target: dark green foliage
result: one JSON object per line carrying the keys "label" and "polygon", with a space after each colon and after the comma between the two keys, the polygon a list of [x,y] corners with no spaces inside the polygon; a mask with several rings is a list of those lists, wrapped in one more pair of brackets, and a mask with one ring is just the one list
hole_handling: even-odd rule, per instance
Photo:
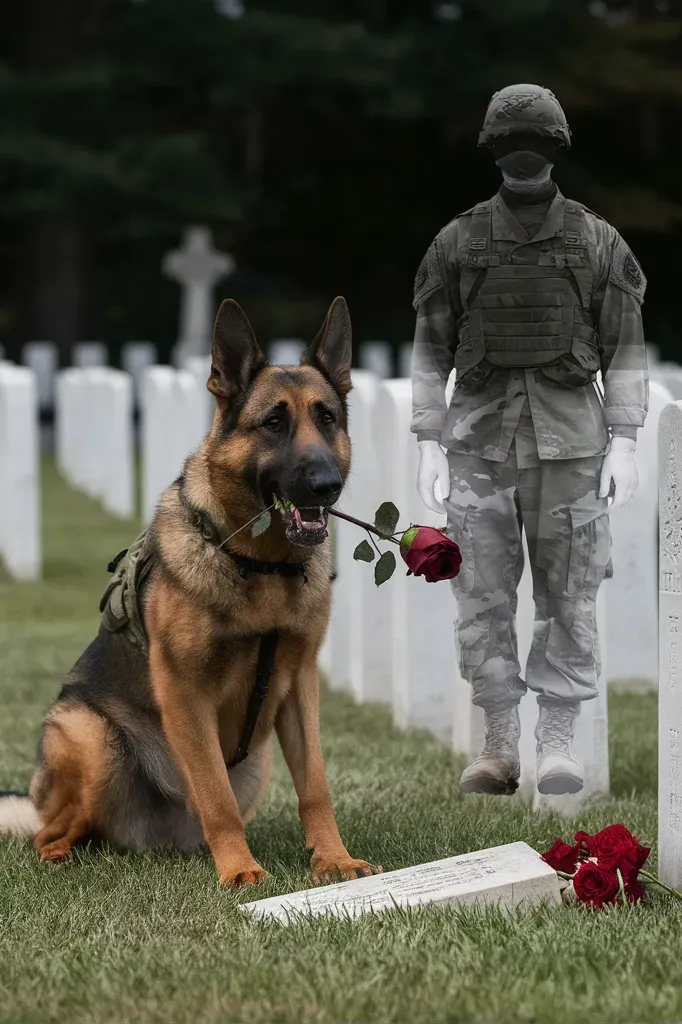
{"label": "dark green foliage", "polygon": [[160,260],[190,222],[208,223],[219,247],[235,253],[238,273],[218,288],[254,309],[253,323],[260,336],[311,336],[335,294],[348,297],[356,338],[385,337],[397,343],[412,335],[411,286],[416,267],[433,234],[451,217],[497,189],[498,174],[488,155],[475,150],[486,103],[494,90],[512,81],[538,81],[552,88],[566,109],[575,147],[556,162],[559,187],[614,222],[634,248],[650,281],[646,302],[647,335],[663,346],[676,335],[680,157],[682,146],[677,128],[682,104],[680,4],[612,5],[614,14],[597,18],[586,0],[465,0],[449,6],[455,20],[437,20],[438,3],[344,2],[337,0],[246,1],[246,15],[235,21],[220,15],[213,0],[27,0],[8,11],[0,40],[0,224],[0,341],[11,346],[40,328],[32,318],[37,301],[34,276],[61,257],[31,234],[46,218],[68,218],[80,237],[83,335],[113,342],[148,336],[166,355],[177,326],[178,288],[160,275]]}

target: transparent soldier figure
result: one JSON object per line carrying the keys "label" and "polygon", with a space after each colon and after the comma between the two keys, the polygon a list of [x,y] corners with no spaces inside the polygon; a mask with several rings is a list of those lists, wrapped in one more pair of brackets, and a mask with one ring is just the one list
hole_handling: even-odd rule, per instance
{"label": "transparent soldier figure", "polygon": [[[463,568],[452,584],[458,606],[457,647],[461,673],[472,686],[472,702],[485,710],[485,742],[481,752],[459,782],[465,792],[514,793],[519,780],[519,701],[529,688],[537,694],[537,785],[541,793],[573,793],[583,788],[583,774],[571,744],[582,701],[595,698],[600,665],[595,602],[601,581],[612,573],[609,515],[629,500],[638,485],[634,455],[638,428],[644,424],[648,406],[648,378],[641,312],[646,283],[641,268],[620,234],[600,216],[563,196],[550,176],[556,152],[571,145],[564,111],[550,91],[532,84],[508,86],[492,96],[479,137],[504,177],[497,195],[454,218],[436,235],[416,274],[414,300],[417,319],[413,358],[413,430],[420,448],[417,489],[427,507],[447,514],[448,534],[461,546]],[[517,588],[523,569],[522,527],[526,534],[533,579],[535,622],[531,653],[522,679],[516,637]],[[453,367],[456,371],[454,393],[447,408],[444,390]],[[596,381],[600,370],[604,394]]]}

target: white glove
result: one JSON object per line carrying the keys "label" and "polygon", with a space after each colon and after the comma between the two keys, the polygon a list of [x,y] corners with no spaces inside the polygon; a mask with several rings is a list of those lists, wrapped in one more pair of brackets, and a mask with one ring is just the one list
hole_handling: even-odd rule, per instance
{"label": "white glove", "polygon": [[610,449],[604,460],[601,473],[599,494],[600,498],[608,497],[612,481],[615,487],[612,501],[608,509],[610,515],[627,503],[633,495],[638,485],[638,476],[635,458],[636,441],[622,436],[614,436],[611,441]]}
{"label": "white glove", "polygon": [[420,452],[417,479],[417,491],[423,503],[431,510],[440,514],[446,513],[445,507],[436,496],[435,486],[437,482],[441,497],[448,497],[450,490],[450,478],[448,458],[438,442],[431,440],[418,442]]}

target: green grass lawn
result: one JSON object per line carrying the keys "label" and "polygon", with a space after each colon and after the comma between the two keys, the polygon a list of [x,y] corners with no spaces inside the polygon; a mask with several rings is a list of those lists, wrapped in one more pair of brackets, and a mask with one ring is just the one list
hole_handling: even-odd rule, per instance
{"label": "green grass lawn", "polygon": [[[271,874],[264,886],[235,893],[220,888],[210,855],[139,855],[78,851],[72,864],[40,866],[31,846],[0,839],[0,1020],[15,1022],[263,1022],[452,1022],[457,1021],[630,1022],[682,1020],[681,909],[666,896],[654,896],[649,905],[596,913],[580,908],[525,912],[511,917],[494,910],[424,909],[365,917],[355,922],[315,921],[287,927],[243,919],[237,903],[311,885],[293,788],[280,757],[268,797],[247,835],[255,856]],[[457,790],[463,763],[424,734],[398,734],[388,712],[325,693],[322,711],[323,745],[339,827],[351,853],[393,869],[521,839],[542,851],[559,835],[622,821],[648,846],[656,843],[656,700],[654,695],[612,694],[609,703],[613,799],[572,822],[532,813],[519,798],[465,797]],[[21,585],[0,577],[0,788],[27,787],[41,719],[64,674],[94,634],[108,560],[135,537],[137,522],[113,522],[93,503],[65,488],[49,464],[45,473],[45,581]]]}

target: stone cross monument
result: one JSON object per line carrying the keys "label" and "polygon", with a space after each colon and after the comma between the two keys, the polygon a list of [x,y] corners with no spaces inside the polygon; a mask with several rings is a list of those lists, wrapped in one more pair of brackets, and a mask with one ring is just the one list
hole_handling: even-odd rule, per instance
{"label": "stone cross monument", "polygon": [[177,281],[182,287],[179,337],[172,356],[174,364],[181,365],[185,357],[206,355],[210,353],[213,323],[215,312],[212,296],[212,290],[216,282],[234,271],[235,261],[231,255],[219,252],[213,248],[210,230],[203,225],[186,228],[183,246],[166,254],[161,267],[165,275]]}

